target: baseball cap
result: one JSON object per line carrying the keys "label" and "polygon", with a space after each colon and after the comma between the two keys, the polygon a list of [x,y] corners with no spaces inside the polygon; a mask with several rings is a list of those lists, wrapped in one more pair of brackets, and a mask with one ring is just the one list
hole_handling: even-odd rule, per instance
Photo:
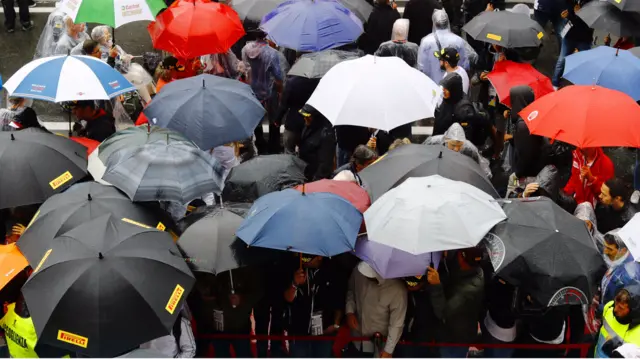
{"label": "baseball cap", "polygon": [[436,51],[434,55],[435,55],[435,57],[441,60],[447,61],[447,62],[451,60],[459,61],[460,56],[458,52],[455,48],[449,47],[442,49],[440,52]]}

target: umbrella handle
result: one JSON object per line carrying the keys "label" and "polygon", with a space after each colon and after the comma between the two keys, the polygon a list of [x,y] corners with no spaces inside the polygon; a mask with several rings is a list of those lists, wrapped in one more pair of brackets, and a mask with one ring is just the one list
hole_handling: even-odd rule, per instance
{"label": "umbrella handle", "polygon": [[[233,282],[232,270],[230,270],[229,273],[230,277],[231,293],[233,295],[235,295],[234,283]],[[231,306],[234,308],[236,308],[236,306],[234,305]]]}
{"label": "umbrella handle", "polygon": [[302,253],[299,253],[299,266],[301,270],[302,268]]}

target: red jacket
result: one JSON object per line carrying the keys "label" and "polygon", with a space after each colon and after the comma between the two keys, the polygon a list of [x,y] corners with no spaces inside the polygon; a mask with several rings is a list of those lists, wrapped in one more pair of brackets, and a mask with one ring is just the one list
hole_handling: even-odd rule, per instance
{"label": "red jacket", "polygon": [[595,206],[598,197],[600,193],[601,187],[604,182],[614,177],[614,166],[611,160],[604,153],[601,148],[598,148],[595,160],[590,168],[595,180],[590,183],[585,179],[580,179],[580,169],[585,163],[584,155],[578,150],[573,150],[573,163],[571,176],[563,191],[570,195],[574,195],[577,204],[584,202],[589,202]]}

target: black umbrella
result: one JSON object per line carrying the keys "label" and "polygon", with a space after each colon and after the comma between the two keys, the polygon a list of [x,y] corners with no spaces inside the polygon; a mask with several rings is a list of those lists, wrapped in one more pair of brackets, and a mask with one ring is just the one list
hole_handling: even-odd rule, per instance
{"label": "black umbrella", "polygon": [[303,160],[291,155],[278,154],[280,155],[274,155],[258,156],[233,168],[226,179],[222,194],[222,198],[226,201],[241,202],[253,202],[263,195],[301,184],[305,181],[304,171],[306,164]]}
{"label": "black umbrella", "polygon": [[187,227],[178,241],[178,245],[183,252],[188,263],[194,271],[214,274],[250,265],[261,264],[275,258],[277,251],[256,247],[249,247],[234,234],[243,221],[243,217],[225,208],[215,207],[209,207],[207,213],[199,220]]}
{"label": "black umbrella", "polygon": [[31,266],[35,267],[49,248],[54,238],[61,235],[86,222],[106,214],[112,214],[124,221],[146,227],[177,232],[177,227],[169,215],[158,206],[138,204],[132,203],[127,196],[114,187],[100,184],[96,182],[78,183],[63,193],[55,195],[47,200],[36,213],[28,227],[17,243],[18,247],[28,260]]}
{"label": "black umbrella", "polygon": [[597,249],[584,222],[565,211],[547,197],[529,199],[504,201],[503,209],[509,218],[494,227],[484,240],[494,268],[498,276],[532,297],[541,305],[550,306],[569,304],[589,304],[604,273],[605,265],[602,256]]}
{"label": "black umbrella", "polygon": [[618,8],[623,11],[632,12],[640,12],[640,3],[636,0],[609,0],[609,4],[610,3],[614,5]]}
{"label": "black umbrella", "polygon": [[584,6],[577,12],[577,16],[581,18],[588,26],[594,29],[603,31],[620,36],[640,36],[640,14],[627,12],[624,12],[608,2],[600,1],[592,1]]}
{"label": "black umbrella", "polygon": [[[186,216],[179,220],[178,225],[181,232],[183,232],[193,224],[210,214],[214,214],[220,210],[220,205],[214,205],[212,206],[205,206],[196,208]],[[223,205],[224,209],[237,215],[243,218],[246,217],[253,203],[247,203],[225,202]]]}
{"label": "black umbrella", "polygon": [[544,34],[543,28],[534,20],[520,14],[507,11],[491,12],[486,11],[481,13],[469,21],[463,28],[466,33],[476,40],[502,46],[508,48],[537,47],[541,45]]}
{"label": "black umbrella", "polygon": [[153,229],[144,228],[124,222],[118,217],[108,214],[87,222],[55,239],[30,278],[22,289],[37,332],[38,342],[54,346],[93,357],[111,357],[131,350],[143,343],[169,334],[187,296],[196,281],[169,234]]}
{"label": "black umbrella", "polygon": [[479,164],[468,157],[439,145],[425,145],[411,144],[400,147],[384,156],[377,162],[358,173],[365,184],[373,202],[389,190],[401,184],[409,177],[422,177],[437,175],[454,180],[461,181],[473,185],[489,194],[495,198],[500,198],[495,189],[485,175]]}
{"label": "black umbrella", "polygon": [[87,161],[86,148],[80,144],[61,136],[48,133],[33,131],[25,132],[18,131],[14,132],[0,132],[0,181],[2,185],[0,189],[0,208],[8,208],[41,203],[51,196],[64,190],[87,175]]}

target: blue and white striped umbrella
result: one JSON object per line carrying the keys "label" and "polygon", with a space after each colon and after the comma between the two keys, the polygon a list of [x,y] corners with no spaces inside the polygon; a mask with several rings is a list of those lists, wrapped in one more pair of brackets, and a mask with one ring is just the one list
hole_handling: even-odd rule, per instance
{"label": "blue and white striped umbrella", "polygon": [[12,76],[4,85],[10,96],[38,99],[53,102],[58,102],[84,100],[107,100],[127,92],[135,91],[137,89],[124,76],[99,59],[87,56],[53,56],[35,60],[25,65]]}

